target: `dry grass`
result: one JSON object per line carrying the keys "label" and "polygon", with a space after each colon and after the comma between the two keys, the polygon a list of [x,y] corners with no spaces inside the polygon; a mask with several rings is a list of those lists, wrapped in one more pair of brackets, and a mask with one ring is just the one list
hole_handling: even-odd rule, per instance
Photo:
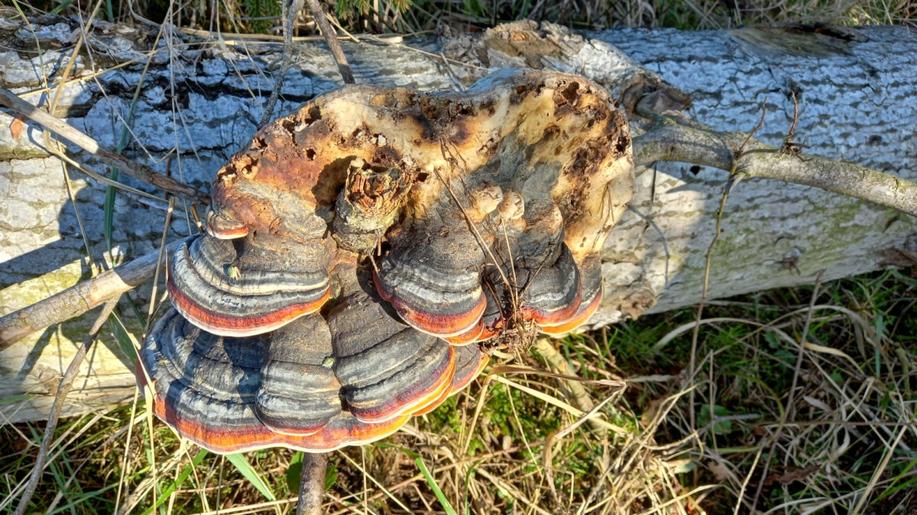
{"label": "dry grass", "polygon": [[[526,18],[551,21],[572,27],[597,29],[616,26],[633,27],[670,27],[694,29],[728,28],[748,25],[800,23],[807,24],[863,25],[882,24],[915,24],[917,4],[908,0],[551,0],[325,0],[346,28],[351,31],[383,33],[387,32],[410,33],[433,30],[444,24],[485,27],[502,22]],[[217,2],[174,2],[170,0],[104,0],[105,12],[110,13],[109,19],[129,19],[130,7],[153,21],[161,21],[171,13],[183,26],[214,30],[217,23],[227,32],[281,33],[281,8],[277,0],[221,0]],[[70,0],[37,0],[30,3],[39,9],[57,12],[71,12],[78,4]],[[297,25],[301,34],[314,33],[315,25],[307,15],[302,15]]]}
{"label": "dry grass", "polygon": [[[377,444],[333,453],[328,471],[326,505],[329,513],[431,511],[445,512],[600,513],[747,513],[754,507],[765,512],[905,513],[917,511],[917,349],[917,280],[903,272],[890,271],[809,288],[768,292],[707,306],[693,346],[694,308],[650,317],[563,340],[555,352],[541,344],[538,354],[495,364],[470,388],[393,437]],[[47,512],[289,512],[295,502],[298,454],[283,449],[247,453],[249,467],[183,444],[163,425],[154,421],[142,396],[132,405],[63,421],[57,430],[33,510]],[[351,18],[351,28],[422,30],[443,22],[487,23],[528,15],[579,25],[605,24],[721,27],[766,20],[774,22],[823,20],[850,23],[912,22],[913,10],[906,2],[767,2],[768,7],[728,8],[729,2],[700,1],[604,2],[465,2],[417,2],[413,10],[399,11],[383,0],[376,11]],[[44,424],[19,424],[0,427],[0,511],[12,509],[33,463]],[[241,31],[256,29],[252,21],[265,21],[269,32],[275,18],[251,19],[240,4],[224,1],[221,14]],[[186,4],[188,23],[206,27],[210,15],[195,2]],[[685,371],[693,352],[694,374]]]}
{"label": "dry grass", "polygon": [[460,10],[454,2],[417,2],[418,7],[424,7],[436,21],[453,21],[486,24],[522,18],[552,21],[566,25],[587,28],[601,28],[610,26],[700,28],[725,28],[745,25],[787,23],[823,23],[856,25],[863,24],[912,22],[916,10],[908,0],[830,1],[802,0],[755,0],[751,1],[719,0],[690,0],[675,2],[668,0],[573,0],[547,1],[504,0],[491,2],[465,2]]}
{"label": "dry grass", "polygon": [[[905,513],[917,507],[917,398],[912,390],[917,383],[917,320],[913,315],[917,280],[891,271],[810,288],[769,292],[708,307],[698,338],[696,375],[687,378],[684,365],[690,352],[693,309],[656,316],[561,341],[559,358],[567,360],[576,376],[553,374],[539,358],[493,365],[475,385],[404,431],[376,445],[334,452],[328,474],[327,510],[332,513],[424,511],[558,513],[747,513],[753,505],[764,512]],[[116,506],[141,512],[157,499],[168,513],[221,511],[225,513],[287,512],[292,509],[297,481],[296,453],[280,449],[250,453],[247,458],[278,500],[269,500],[226,459],[183,445],[160,423],[149,424],[142,398],[137,405],[70,420],[60,427],[42,485],[56,493],[35,498],[34,507],[42,511],[111,512]],[[23,424],[2,428],[3,508],[7,510],[33,461],[42,424]],[[586,414],[570,384],[575,380],[595,407]]]}

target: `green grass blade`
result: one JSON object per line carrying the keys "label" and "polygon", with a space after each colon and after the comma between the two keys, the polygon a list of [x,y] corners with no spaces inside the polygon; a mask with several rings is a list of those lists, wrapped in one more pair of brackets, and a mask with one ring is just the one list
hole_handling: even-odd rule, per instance
{"label": "green grass blade", "polygon": [[276,498],[268,486],[250,464],[242,453],[226,455],[226,457],[252,485],[270,501],[276,500]]}
{"label": "green grass blade", "polygon": [[[876,498],[872,502],[873,505],[903,490],[908,490],[917,487],[917,476],[913,475],[912,471],[917,465],[917,456],[906,464],[902,472],[898,474],[890,481],[890,485]],[[910,477],[902,482],[901,480]]]}
{"label": "green grass blade", "polygon": [[414,460],[429,487],[433,490],[435,496],[447,515],[457,515],[457,512],[445,496],[422,459],[419,455],[415,455]]}
{"label": "green grass blade", "polygon": [[136,365],[137,352],[128,330],[119,316],[117,308],[112,311],[112,315],[108,321],[110,329],[116,340],[121,351],[127,359],[130,359],[132,364]]}
{"label": "green grass blade", "polygon": [[294,493],[298,492],[298,485],[299,485],[302,468],[302,463],[303,455],[302,451],[297,451],[291,460],[285,475],[286,477],[287,486],[290,492]]}
{"label": "green grass blade", "polygon": [[190,475],[195,467],[199,465],[208,452],[202,449],[193,457],[191,462],[184,466],[174,481],[161,491],[155,504],[147,508],[142,515],[146,515],[156,510],[167,500],[168,500],[175,491],[180,488]]}
{"label": "green grass blade", "polygon": [[[108,250],[111,251],[112,247],[112,243],[114,219],[114,207],[117,191],[113,186],[108,186],[106,190],[106,196],[103,208],[103,220],[104,236]],[[110,171],[109,178],[116,181],[120,178],[117,170],[111,169]]]}

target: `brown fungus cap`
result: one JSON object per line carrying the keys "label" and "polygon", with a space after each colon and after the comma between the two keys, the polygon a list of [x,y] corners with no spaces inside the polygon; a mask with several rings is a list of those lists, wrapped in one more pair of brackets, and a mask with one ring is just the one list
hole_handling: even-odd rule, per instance
{"label": "brown fungus cap", "polygon": [[506,70],[490,76],[463,93],[423,94],[408,89],[350,86],[318,98],[259,131],[249,148],[235,155],[217,174],[206,234],[183,245],[169,260],[168,283],[172,307],[154,326],[140,353],[144,374],[151,381],[156,414],[184,436],[218,453],[282,446],[317,452],[369,442],[392,433],[413,415],[427,413],[478,375],[488,360],[481,342],[507,333],[521,319],[549,334],[564,334],[584,323],[602,303],[601,252],[607,237],[633,195],[633,167],[629,131],[624,117],[600,86],[576,76],[549,72]]}

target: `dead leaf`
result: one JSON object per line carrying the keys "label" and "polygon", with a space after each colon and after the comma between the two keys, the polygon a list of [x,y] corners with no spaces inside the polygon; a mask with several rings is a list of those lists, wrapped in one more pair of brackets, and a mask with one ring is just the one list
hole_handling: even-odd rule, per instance
{"label": "dead leaf", "polygon": [[725,482],[734,476],[733,475],[726,466],[722,463],[712,460],[708,460],[705,465],[710,472],[712,472],[716,479],[720,482]]}
{"label": "dead leaf", "polygon": [[769,486],[775,483],[779,483],[784,485],[788,485],[797,481],[803,481],[814,473],[818,471],[820,465],[812,464],[802,468],[794,467],[789,467],[781,474],[776,473],[769,474],[765,481],[765,486]]}
{"label": "dead leaf", "polygon": [[21,115],[17,115],[12,121],[9,128],[13,140],[19,140],[25,128],[25,124]]}

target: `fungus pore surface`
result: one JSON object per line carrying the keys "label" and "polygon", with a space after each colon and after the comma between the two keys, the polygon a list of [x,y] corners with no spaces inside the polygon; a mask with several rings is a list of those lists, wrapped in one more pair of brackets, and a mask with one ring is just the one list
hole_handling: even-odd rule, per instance
{"label": "fungus pore surface", "polygon": [[412,416],[427,413],[478,375],[488,360],[488,349],[527,330],[561,336],[585,322],[602,303],[601,252],[608,235],[633,195],[633,166],[630,136],[625,118],[601,87],[578,76],[534,71],[506,70],[493,74],[462,93],[425,94],[406,89],[349,86],[309,102],[293,115],[278,119],[257,133],[249,148],[237,154],[216,174],[206,233],[187,240],[169,260],[168,279],[171,307],[155,324],[142,346],[140,376],[152,387],[156,415],[187,438],[212,451],[226,453],[280,445],[316,453],[366,443],[393,433]]}

